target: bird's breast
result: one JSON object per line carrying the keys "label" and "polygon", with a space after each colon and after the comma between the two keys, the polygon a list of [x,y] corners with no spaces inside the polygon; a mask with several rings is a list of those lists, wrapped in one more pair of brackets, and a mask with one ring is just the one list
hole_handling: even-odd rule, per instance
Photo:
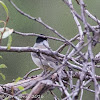
{"label": "bird's breast", "polygon": [[36,53],[31,53],[31,55],[33,62],[40,68],[44,68],[42,67],[48,66],[48,65],[47,61],[44,60],[40,58],[39,57]]}

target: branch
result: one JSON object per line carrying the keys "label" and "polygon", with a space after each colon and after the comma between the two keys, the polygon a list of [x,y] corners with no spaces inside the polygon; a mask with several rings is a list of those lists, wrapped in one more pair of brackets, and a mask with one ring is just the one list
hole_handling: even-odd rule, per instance
{"label": "branch", "polygon": [[[55,33],[57,35],[62,39],[66,42],[65,43],[69,44],[77,51],[78,51],[76,47],[73,45],[75,44],[73,44],[59,33],[59,32],[48,25],[41,20],[41,18],[39,18],[37,19],[25,13],[18,8],[12,1],[13,0],[9,0],[11,3],[15,8],[18,12],[27,17],[30,19],[31,19],[39,23],[44,26],[48,29]],[[81,58],[85,59],[82,53],[81,52],[77,52],[83,57]]]}
{"label": "branch", "polygon": [[96,22],[98,22],[100,25],[100,20],[98,19],[94,16],[87,10],[85,10],[85,12],[88,16],[89,17]]}
{"label": "branch", "polygon": [[13,32],[13,33],[24,36],[40,36],[46,38],[47,38],[58,41],[62,42],[66,42],[64,40],[57,38],[49,36],[46,36],[34,33],[24,33],[16,31]]}
{"label": "branch", "polygon": [[[74,11],[73,12],[78,19],[83,22],[83,20],[81,16],[74,10],[74,8],[72,8],[72,7],[67,0],[61,0],[72,10]],[[89,31],[94,32],[96,32],[94,28],[95,27],[93,27],[88,23],[87,22],[89,29]]]}
{"label": "branch", "polygon": [[3,52],[19,52],[17,53],[24,52],[31,52],[38,53],[42,53],[46,55],[51,56],[55,58],[54,55],[62,58],[65,56],[63,54],[57,53],[54,51],[50,52],[52,51],[47,50],[43,50],[35,49],[32,47],[11,47],[9,51],[6,46],[0,46],[0,51]]}
{"label": "branch", "polygon": [[31,19],[39,23],[45,27],[46,28],[53,32],[61,38],[61,39],[65,40],[67,39],[63,37],[59,32],[48,25],[41,20],[41,18],[37,18],[39,19],[33,17],[28,14],[27,14],[19,9],[12,1],[13,0],[9,0],[10,2],[18,12],[27,17],[30,19]]}

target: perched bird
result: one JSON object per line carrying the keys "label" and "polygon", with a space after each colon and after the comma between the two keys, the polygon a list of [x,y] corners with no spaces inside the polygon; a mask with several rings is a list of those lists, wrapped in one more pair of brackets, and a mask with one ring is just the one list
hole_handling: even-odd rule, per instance
{"label": "perched bird", "polygon": [[[39,54],[32,52],[31,51],[31,56],[34,63],[40,68],[44,70],[44,72],[51,71],[49,70],[57,69],[58,68],[58,64],[59,62],[55,59],[50,56],[45,55],[40,53]],[[42,37],[38,36],[36,40],[36,42],[33,47],[34,49],[45,50],[50,50],[49,44],[47,38]],[[42,33],[41,35],[43,35]]]}

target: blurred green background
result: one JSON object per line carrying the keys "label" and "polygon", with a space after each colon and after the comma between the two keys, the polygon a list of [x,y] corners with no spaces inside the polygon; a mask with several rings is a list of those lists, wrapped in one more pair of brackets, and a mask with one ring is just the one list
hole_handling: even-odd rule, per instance
{"label": "blurred green background", "polygon": [[[78,32],[77,28],[69,9],[62,1],[63,0],[13,0],[13,1],[20,9],[28,14],[37,18],[40,17],[45,23],[49,25],[55,29],[65,37],[68,39],[69,39],[76,35]],[[23,77],[27,72],[36,67],[32,61],[30,54],[31,53],[12,53],[0,52],[0,55],[3,56],[3,59],[0,59],[0,63],[2,63],[6,64],[8,68],[7,69],[3,69],[1,70],[4,75],[6,76],[6,80],[4,81],[3,81],[0,76],[0,84],[9,83],[7,82],[12,82],[12,80],[17,78],[18,77]],[[41,33],[49,36],[53,36],[57,37],[54,33],[46,29],[45,28],[45,27],[34,21],[29,19],[17,12],[13,6],[12,6],[8,0],[0,0],[3,1],[5,3],[8,8],[9,12],[9,15],[10,19],[8,24],[6,25],[10,28],[12,28],[17,31],[24,32],[32,32],[36,33],[41,34]],[[35,42],[36,37],[28,36],[21,36],[16,34],[12,34],[13,39],[12,46],[33,46]],[[100,0],[84,0],[86,4],[88,10],[94,15],[98,18],[100,19],[100,10],[99,12],[100,6]],[[56,50],[62,43],[56,41],[50,40],[49,41],[50,45],[53,50]],[[84,100],[94,100],[94,96],[93,94],[89,92],[85,92]],[[5,20],[6,16],[6,14],[2,6],[0,4],[0,20]],[[75,1],[76,0],[73,0],[74,7],[75,7],[78,12],[79,14],[80,12],[80,8]],[[50,97],[51,95],[49,94],[50,96],[46,96],[47,94],[47,92],[44,96],[43,100],[52,100],[54,99]],[[6,47],[8,39],[4,39],[1,45]],[[99,50],[100,45],[98,43],[97,47],[93,48],[96,54]],[[88,17],[88,21],[92,24],[90,25],[94,25],[97,23],[95,23],[91,20]],[[4,25],[0,24],[0,28]],[[33,74],[37,74],[40,72],[37,72]],[[55,91],[57,95],[59,92]],[[96,72],[99,73],[100,71]]]}

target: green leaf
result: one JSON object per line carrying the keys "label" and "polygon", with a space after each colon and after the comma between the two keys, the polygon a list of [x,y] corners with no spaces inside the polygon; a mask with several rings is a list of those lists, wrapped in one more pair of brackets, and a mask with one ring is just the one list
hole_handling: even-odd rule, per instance
{"label": "green leaf", "polygon": [[4,64],[0,64],[0,68],[6,68],[8,67]]}
{"label": "green leaf", "polygon": [[9,51],[12,43],[12,36],[10,35],[8,39],[7,48]]}
{"label": "green leaf", "polygon": [[3,100],[9,100],[9,97],[7,97]]}
{"label": "green leaf", "polygon": [[19,81],[24,78],[19,77],[14,81],[17,82]]}
{"label": "green leaf", "polygon": [[0,76],[4,79],[2,80],[5,80],[5,75],[1,73],[0,72]]}
{"label": "green leaf", "polygon": [[[2,39],[6,38],[9,36],[13,33],[13,29],[11,29],[7,27],[4,28],[4,27],[3,28],[0,28],[0,33],[3,33],[3,35],[2,35]],[[1,38],[1,36],[0,37]],[[3,33],[4,32],[4,33]]]}
{"label": "green leaf", "polygon": [[[24,90],[24,88],[25,87],[21,86],[16,87],[20,90]],[[26,94],[26,91],[25,91],[23,92],[22,93],[22,94]]]}
{"label": "green leaf", "polygon": [[0,1],[0,3],[4,8],[6,12],[8,18],[8,9],[6,5],[5,6],[4,2]]}
{"label": "green leaf", "polygon": [[2,58],[2,56],[0,56],[1,60]]}
{"label": "green leaf", "polygon": [[0,20],[0,23],[4,23],[5,25],[6,22],[2,20]]}

